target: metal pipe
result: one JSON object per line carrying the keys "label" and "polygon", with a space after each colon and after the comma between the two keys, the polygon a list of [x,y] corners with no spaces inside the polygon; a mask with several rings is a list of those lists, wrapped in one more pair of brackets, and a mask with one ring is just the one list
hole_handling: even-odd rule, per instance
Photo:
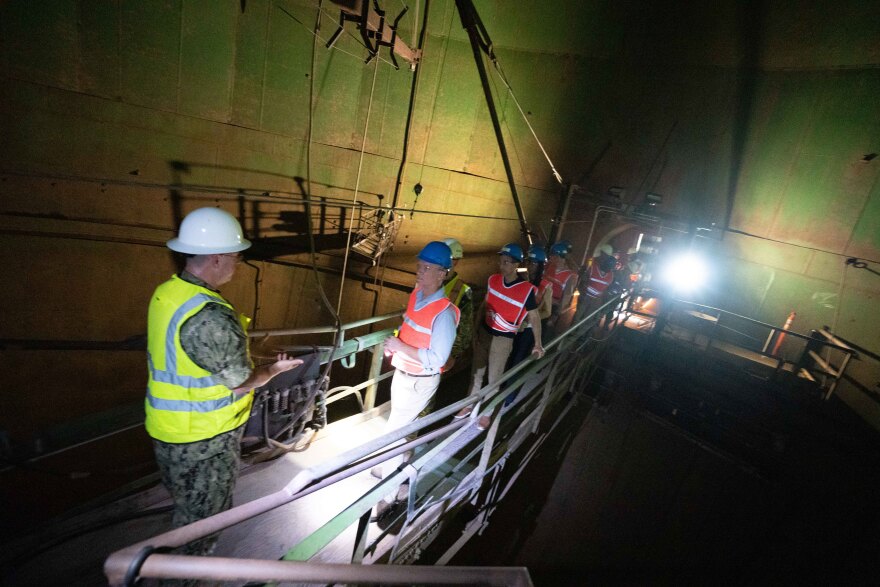
{"label": "metal pipe", "polygon": [[620,211],[616,208],[605,206],[597,206],[589,233],[585,250],[580,263],[581,266],[585,265],[588,257],[590,254],[590,246],[598,217],[599,213],[602,211],[611,211],[620,213]]}
{"label": "metal pipe", "polygon": [[370,369],[367,380],[371,381],[364,395],[364,410],[372,409],[375,405],[378,388],[378,378],[380,375],[384,358],[384,341],[374,346],[372,350],[372,357]]}
{"label": "metal pipe", "polygon": [[[332,333],[337,331],[336,327],[328,326],[322,327],[315,327],[291,329],[275,329],[255,330],[248,333],[249,337],[271,336],[294,335]],[[378,316],[363,319],[342,325],[340,329],[344,331],[399,317],[403,315],[403,310]]]}
{"label": "metal pipe", "polygon": [[189,557],[180,555],[154,554],[143,563],[142,576],[171,579],[184,576],[185,571],[190,578],[208,581],[233,581],[288,582],[326,584],[382,584],[405,585],[419,584],[434,585],[477,585],[526,587],[533,585],[525,567],[468,567],[405,565],[359,565],[212,557]]}
{"label": "metal pipe", "polygon": [[533,241],[518,195],[498,116],[492,95],[486,70],[481,51],[482,43],[477,29],[479,17],[471,0],[456,0],[456,2],[463,28],[467,31],[478,72],[498,144],[505,171],[521,227],[521,231],[530,246]]}

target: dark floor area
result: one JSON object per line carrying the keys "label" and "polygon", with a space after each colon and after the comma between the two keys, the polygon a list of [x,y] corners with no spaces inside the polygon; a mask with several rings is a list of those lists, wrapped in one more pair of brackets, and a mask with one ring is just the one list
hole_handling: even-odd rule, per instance
{"label": "dark floor area", "polygon": [[567,427],[548,441],[493,516],[482,535],[474,538],[450,564],[508,565],[527,566],[536,585],[561,585],[657,583],[863,583],[878,575],[878,510],[874,495],[880,476],[879,435],[837,401],[825,402],[801,386],[759,379],[669,339],[656,339],[623,329],[604,355],[601,367],[567,418]]}

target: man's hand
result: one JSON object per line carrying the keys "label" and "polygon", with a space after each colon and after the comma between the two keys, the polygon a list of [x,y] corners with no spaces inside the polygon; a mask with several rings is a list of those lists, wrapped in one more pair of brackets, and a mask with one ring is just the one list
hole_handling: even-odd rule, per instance
{"label": "man's hand", "polygon": [[535,355],[537,360],[543,357],[545,353],[545,349],[543,347],[540,342],[536,342],[530,354]]}
{"label": "man's hand", "polygon": [[398,337],[390,336],[385,341],[385,351],[391,353],[398,352],[403,349],[404,344]]}
{"label": "man's hand", "polygon": [[278,353],[276,357],[276,362],[270,365],[269,367],[272,377],[295,368],[296,367],[303,364],[304,361],[300,359],[292,359],[285,353]]}
{"label": "man's hand", "polygon": [[241,395],[249,392],[255,388],[260,387],[266,384],[273,378],[279,374],[290,370],[302,364],[304,360],[298,359],[292,359],[285,353],[278,353],[276,356],[276,362],[267,365],[263,365],[254,369],[250,376],[236,388],[232,390],[234,394]]}

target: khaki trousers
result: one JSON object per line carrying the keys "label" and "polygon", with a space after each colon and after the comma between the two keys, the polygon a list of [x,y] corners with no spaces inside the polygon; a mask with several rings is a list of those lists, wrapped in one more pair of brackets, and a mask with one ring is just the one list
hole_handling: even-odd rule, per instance
{"label": "khaki trousers", "polygon": [[470,395],[475,395],[483,385],[483,380],[488,372],[488,385],[492,384],[498,380],[504,372],[506,363],[511,352],[514,338],[493,335],[481,325],[476,328],[474,340],[474,355],[472,368],[473,380]]}

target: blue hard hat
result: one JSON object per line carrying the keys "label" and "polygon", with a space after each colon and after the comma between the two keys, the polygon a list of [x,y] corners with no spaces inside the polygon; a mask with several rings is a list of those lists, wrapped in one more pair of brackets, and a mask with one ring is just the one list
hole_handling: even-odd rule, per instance
{"label": "blue hard hat", "polygon": [[568,246],[564,240],[553,245],[550,250],[550,255],[556,255],[563,258],[566,257],[569,250]]}
{"label": "blue hard hat", "polygon": [[427,244],[419,253],[417,257],[422,261],[442,266],[443,268],[450,269],[452,266],[452,252],[449,246],[443,242],[437,241],[432,241]]}
{"label": "blue hard hat", "polygon": [[524,258],[524,253],[522,248],[519,244],[515,243],[508,243],[501,248],[498,252],[499,255],[504,255],[508,256],[512,258],[518,262],[522,262]]}
{"label": "blue hard hat", "polygon": [[571,252],[573,248],[573,244],[569,241],[564,239],[558,242],[558,244],[564,246],[567,253]]}
{"label": "blue hard hat", "polygon": [[547,261],[547,255],[545,250],[542,245],[534,244],[529,248],[528,253],[528,257],[529,261],[539,263],[543,263]]}

